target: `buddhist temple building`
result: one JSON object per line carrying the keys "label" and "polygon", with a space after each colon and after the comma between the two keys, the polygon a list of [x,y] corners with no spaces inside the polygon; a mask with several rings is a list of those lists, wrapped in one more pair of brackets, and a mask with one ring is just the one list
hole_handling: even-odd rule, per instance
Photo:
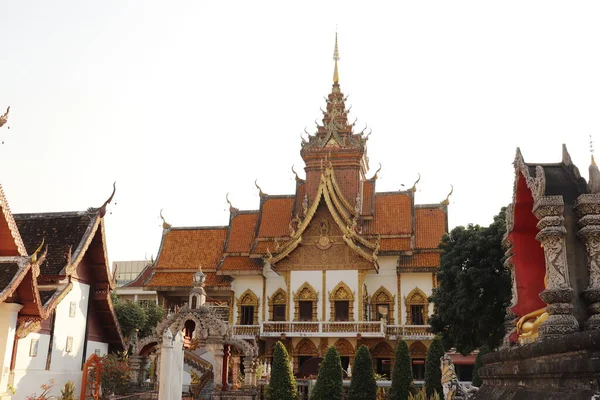
{"label": "buddhist temple building", "polygon": [[[261,357],[269,361],[275,341],[283,340],[293,360],[294,373],[299,377],[315,374],[313,359],[324,356],[327,346],[336,346],[341,353],[344,370],[350,364],[358,346],[365,344],[369,347],[378,373],[390,376],[396,342],[400,338],[407,340],[413,361],[415,379],[423,379],[425,355],[433,337],[428,331],[428,317],[434,310],[427,300],[436,284],[436,272],[440,262],[439,242],[448,229],[448,198],[436,204],[416,204],[417,181],[410,189],[387,192],[377,192],[378,172],[369,174],[367,151],[368,134],[357,132],[349,120],[345,97],[341,89],[338,68],[339,55],[336,36],[333,83],[327,98],[322,119],[315,132],[302,141],[299,151],[305,164],[304,179],[297,174],[289,195],[269,195],[258,186],[260,201],[255,210],[240,210],[229,202],[230,219],[224,226],[174,227],[163,220],[162,242],[150,276],[145,283],[145,289],[157,292],[159,304],[170,310],[183,306],[190,298],[194,275],[200,268],[205,276],[206,303],[231,324],[236,337],[257,341]],[[473,364],[472,358],[457,357],[455,364]]]}
{"label": "buddhist temple building", "polygon": [[12,214],[3,191],[0,186],[0,321],[0,361],[2,365],[0,380],[0,398],[24,399],[52,379],[61,388],[70,379],[79,393],[82,382],[82,367],[91,354],[104,355],[111,351],[124,351],[124,342],[109,295],[114,286],[107,259],[104,220],[108,201],[101,207],[78,212]]}

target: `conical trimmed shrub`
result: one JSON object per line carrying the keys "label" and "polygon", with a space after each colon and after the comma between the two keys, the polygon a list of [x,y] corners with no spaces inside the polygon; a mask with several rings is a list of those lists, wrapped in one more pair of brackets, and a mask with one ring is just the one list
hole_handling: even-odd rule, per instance
{"label": "conical trimmed shrub", "polygon": [[389,398],[391,400],[409,400],[410,391],[413,381],[412,368],[408,345],[404,340],[399,340],[396,349],[394,366],[392,372],[392,383]]}
{"label": "conical trimmed shrub", "polygon": [[311,400],[341,400],[343,393],[343,373],[340,356],[337,350],[333,347],[330,346],[323,361],[320,366],[316,384],[311,394]]}
{"label": "conical trimmed shrub", "polygon": [[440,336],[436,336],[432,342],[427,354],[425,365],[425,383],[426,393],[428,397],[432,397],[435,392],[439,394],[440,399],[444,400],[444,396],[441,381],[441,357],[445,354]]}
{"label": "conical trimmed shrub", "polygon": [[348,394],[348,400],[376,400],[377,390],[377,386],[373,369],[373,363],[368,348],[363,344],[356,353],[352,371],[351,383]]}
{"label": "conical trimmed shrub", "polygon": [[270,399],[285,400],[297,400],[297,387],[295,377],[294,377],[290,367],[290,361],[288,353],[284,345],[279,340],[274,347],[270,382],[268,388],[268,394]]}

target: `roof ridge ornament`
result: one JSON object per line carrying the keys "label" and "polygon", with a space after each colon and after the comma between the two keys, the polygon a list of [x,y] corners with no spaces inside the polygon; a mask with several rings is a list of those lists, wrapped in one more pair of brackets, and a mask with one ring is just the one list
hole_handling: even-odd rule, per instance
{"label": "roof ridge ornament", "polygon": [[298,175],[294,168],[294,165],[292,165],[291,169],[293,173],[295,176],[295,178],[296,182],[300,182],[303,181]]}
{"label": "roof ridge ornament", "polygon": [[380,161],[379,166],[379,168],[378,168],[373,176],[370,180],[374,180],[378,179],[379,176],[378,175],[382,168],[382,165]]}
{"label": "roof ridge ornament", "polygon": [[234,207],[229,199],[229,191],[226,195],[226,200],[229,206],[229,211],[232,213],[234,213],[240,210],[235,207]]}
{"label": "roof ridge ornament", "polygon": [[165,230],[167,230],[171,228],[173,226],[167,222],[166,221],[162,214],[163,210],[164,209],[161,209],[159,214],[161,219],[162,219],[162,228]]}
{"label": "roof ridge ornament", "polygon": [[106,215],[107,205],[111,203],[113,199],[116,192],[116,182],[117,181],[113,182],[113,190],[111,195],[110,196],[99,209],[97,209],[100,218],[102,218]]}
{"label": "roof ridge ornament", "polygon": [[590,147],[591,161],[591,165],[597,166],[594,158],[594,151],[592,135],[590,133]]}
{"label": "roof ridge ornament", "polygon": [[45,242],[45,238],[43,238],[41,243],[31,256],[30,259],[31,262],[37,262],[39,253],[43,247]]}
{"label": "roof ridge ornament", "polygon": [[451,190],[448,194],[446,198],[442,201],[441,202],[442,205],[449,205],[450,200],[449,202],[450,197],[453,193],[453,186],[451,183]]}
{"label": "roof ridge ornament", "polygon": [[8,106],[6,111],[5,114],[1,115],[0,118],[0,127],[4,126],[7,123],[8,117],[10,110],[10,106]]}
{"label": "roof ridge ornament", "polygon": [[260,198],[265,197],[269,195],[262,191],[262,190],[258,184],[257,181],[257,179],[256,178],[254,183],[256,187],[259,191],[259,196],[262,197]]}
{"label": "roof ridge ornament", "polygon": [[407,191],[415,193],[417,189],[417,184],[420,182],[421,178],[420,172],[419,174],[418,172],[418,177],[416,181],[414,182],[413,186]]}

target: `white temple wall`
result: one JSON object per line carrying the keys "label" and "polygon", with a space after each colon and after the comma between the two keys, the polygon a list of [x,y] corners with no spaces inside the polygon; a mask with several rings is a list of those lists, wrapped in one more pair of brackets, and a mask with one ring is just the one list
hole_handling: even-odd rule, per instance
{"label": "white temple wall", "polygon": [[317,312],[317,319],[322,321],[322,300],[323,296],[322,283],[322,271],[291,271],[290,275],[291,299],[288,312],[292,320],[294,315],[294,303],[293,298],[294,294],[304,282],[308,282],[318,293]]}
{"label": "white temple wall", "polygon": [[237,318],[238,309],[237,304],[238,300],[246,290],[251,289],[257,297],[259,301],[259,306],[257,310],[254,311],[258,313],[258,318],[259,324],[262,320],[263,298],[263,277],[261,276],[247,275],[249,276],[236,276],[231,285],[235,297],[233,311],[233,320],[235,325]]}
{"label": "white temple wall", "polygon": [[108,352],[109,347],[108,343],[99,342],[95,341],[88,341],[86,354],[85,359],[87,360],[91,355],[96,353],[100,358],[109,353]]}
{"label": "white temple wall", "polygon": [[16,323],[19,311],[22,307],[21,305],[12,303],[2,303],[0,306],[0,321],[3,321],[0,325],[0,362],[2,363],[0,373],[0,393],[4,393],[7,387],[9,375],[16,328]]}
{"label": "white temple wall", "polygon": [[379,273],[373,271],[368,272],[364,282],[367,287],[367,291],[371,297],[381,286],[386,288],[391,294],[395,296],[394,318],[395,324],[399,324],[398,314],[399,312],[397,304],[398,304],[397,275],[396,269],[397,263],[397,256],[389,256],[385,257],[380,257],[378,260],[380,267]]}
{"label": "white temple wall", "polygon": [[[406,312],[406,298],[414,288],[418,288],[428,296],[432,295],[432,273],[428,272],[421,273],[401,273],[401,308],[400,312],[402,317],[401,324],[406,324],[407,317]],[[433,314],[433,306],[430,302],[429,306],[428,315]]]}
{"label": "white temple wall", "polygon": [[326,295],[327,303],[325,308],[326,312],[325,320],[329,321],[331,314],[329,298],[330,293],[338,284],[342,282],[346,284],[354,294],[354,319],[356,320],[358,316],[359,303],[358,298],[358,270],[332,270],[330,271],[326,271],[326,286],[327,290]]}

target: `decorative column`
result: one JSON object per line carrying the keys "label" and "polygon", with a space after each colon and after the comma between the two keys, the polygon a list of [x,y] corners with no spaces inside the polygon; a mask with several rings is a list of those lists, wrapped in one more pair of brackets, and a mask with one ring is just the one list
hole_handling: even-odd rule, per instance
{"label": "decorative column", "polygon": [[[518,318],[517,314],[511,309],[517,304],[518,296],[516,281],[514,264],[512,262],[512,245],[505,236],[503,240],[503,245],[509,249],[505,252],[506,258],[504,264],[505,268],[510,272],[511,280],[511,301],[506,310],[506,314],[504,320],[504,329],[505,335],[503,339],[502,347],[510,347],[511,343],[510,339],[512,335],[516,333],[516,325]],[[506,220],[507,232],[511,232],[512,230],[514,215],[514,206],[511,204],[506,211]]]}
{"label": "decorative column", "polygon": [[232,377],[232,389],[237,389],[239,385],[238,384],[239,377],[240,371],[240,357],[238,356],[233,356],[231,357]]}
{"label": "decorative column", "polygon": [[127,359],[130,369],[130,383],[138,385],[142,379],[142,357],[135,355],[130,355]]}
{"label": "decorative column", "polygon": [[222,386],[222,390],[227,390],[228,388],[229,363],[230,349],[229,345],[224,344],[223,349],[223,359]]}
{"label": "decorative column", "polygon": [[173,362],[173,355],[174,343],[173,336],[170,329],[166,329],[161,346],[160,358],[159,381],[159,389],[158,400],[171,400],[172,382],[169,378],[172,372],[176,367]]}
{"label": "decorative column", "polygon": [[247,388],[253,387],[252,386],[253,379],[252,378],[255,373],[253,365],[253,361],[249,356],[245,356],[243,361],[245,373],[244,378],[244,387]]}
{"label": "decorative column", "polygon": [[215,361],[213,365],[214,383],[213,391],[220,391],[223,379],[223,373],[222,375],[223,367],[223,354],[224,356],[223,348],[223,344],[215,343],[208,343],[205,347],[207,351],[213,355]]}
{"label": "decorative column", "polygon": [[552,337],[577,332],[579,327],[573,312],[574,307],[571,302],[573,297],[573,290],[570,286],[567,261],[565,237],[567,232],[564,223],[564,204],[562,196],[540,196],[536,201],[533,208],[533,213],[539,220],[537,226],[540,231],[535,238],[541,243],[544,248],[546,267],[546,275],[547,285],[545,290],[540,293],[540,298],[548,304],[547,311],[550,317],[539,326],[540,337]]}
{"label": "decorative column", "polygon": [[575,210],[580,218],[578,222],[581,228],[578,233],[587,247],[587,260],[589,276],[589,283],[588,287],[582,294],[588,304],[589,315],[585,325],[586,330],[600,329],[600,194],[584,194],[578,197],[575,206]]}

